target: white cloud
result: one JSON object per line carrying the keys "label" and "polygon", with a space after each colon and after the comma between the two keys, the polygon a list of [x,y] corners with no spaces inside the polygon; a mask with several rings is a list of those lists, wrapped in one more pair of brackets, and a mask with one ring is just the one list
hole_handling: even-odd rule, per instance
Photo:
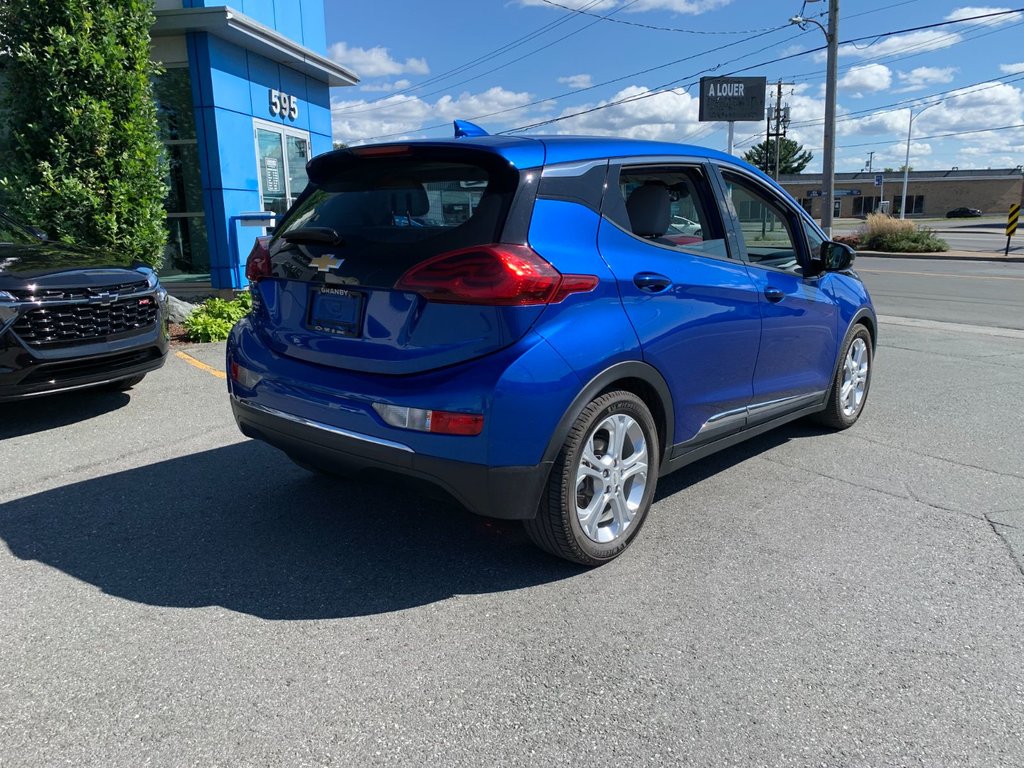
{"label": "white cloud", "polygon": [[[1011,11],[1011,8],[999,7],[973,7],[969,6],[956,9],[945,17],[945,21],[956,21],[970,19],[979,16],[983,16],[995,13]],[[1004,24],[1013,21],[1019,20],[1021,14],[1016,14],[1006,13],[1005,15],[988,19],[978,20],[978,24],[982,23],[994,25]]]}
{"label": "white cloud", "polygon": [[668,91],[651,96],[646,96],[650,91],[644,86],[630,86],[621,90],[610,98],[594,104],[575,105],[560,114],[565,115],[628,98],[640,97],[633,101],[570,118],[551,126],[559,133],[577,134],[608,135],[656,140],[678,141],[706,126],[698,121],[698,99],[683,91]]}
{"label": "white cloud", "polygon": [[915,68],[909,72],[898,72],[897,76],[903,86],[893,92],[900,93],[921,90],[933,84],[946,84],[952,82],[957,67],[947,67],[943,68],[922,66]]}
{"label": "white cloud", "polygon": [[402,90],[410,87],[411,81],[405,79],[401,79],[396,81],[373,84],[362,85],[359,91],[366,92],[388,92]]}
{"label": "white cloud", "polygon": [[388,49],[378,46],[371,48],[350,47],[343,41],[331,45],[328,52],[329,57],[336,62],[353,70],[360,78],[407,74],[426,75],[430,70],[424,58],[408,58],[403,63],[391,57]]}
{"label": "white cloud", "polygon": [[574,89],[580,89],[589,88],[593,85],[591,75],[587,74],[577,74],[558,78],[558,83],[568,85]]}
{"label": "white cloud", "polygon": [[[457,96],[445,95],[432,104],[412,95],[398,94],[370,104],[365,100],[345,100],[337,99],[332,102],[332,116],[335,139],[355,144],[382,137],[398,139],[414,136],[431,126],[442,125],[455,119],[473,119],[479,115],[508,110],[494,117],[490,125],[486,117],[478,118],[487,130],[528,122],[528,110],[518,106],[535,100],[531,93],[508,91],[498,86],[479,93],[462,93]],[[532,107],[534,117],[550,110],[549,103]]]}
{"label": "white cloud", "polygon": [[851,92],[852,97],[859,98],[866,92],[876,92],[890,89],[892,82],[892,71],[887,67],[881,64],[869,64],[853,67],[838,81],[839,90]]}
{"label": "white cloud", "polygon": [[937,30],[923,30],[884,38],[873,44],[859,47],[852,45],[841,46],[839,52],[840,56],[863,58],[877,58],[894,54],[919,53],[946,48],[959,43],[963,38],[960,33]]}
{"label": "white cloud", "polygon": [[1021,63],[1005,64],[1000,65],[1001,72],[1008,75],[1012,75],[1024,73],[1024,62]]}

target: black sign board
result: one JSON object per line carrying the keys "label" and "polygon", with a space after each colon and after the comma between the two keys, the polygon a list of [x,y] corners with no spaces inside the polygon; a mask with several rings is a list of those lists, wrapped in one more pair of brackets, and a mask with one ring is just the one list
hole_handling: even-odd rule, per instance
{"label": "black sign board", "polygon": [[765,107],[766,77],[703,77],[700,82],[699,121],[761,121],[765,119]]}

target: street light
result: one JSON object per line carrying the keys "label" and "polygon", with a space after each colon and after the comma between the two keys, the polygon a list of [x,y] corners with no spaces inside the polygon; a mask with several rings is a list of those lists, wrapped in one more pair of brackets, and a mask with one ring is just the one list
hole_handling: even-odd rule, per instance
{"label": "street light", "polygon": [[908,129],[904,170],[901,204],[900,219],[904,221],[907,205],[908,179],[909,175],[909,163],[912,129],[914,119],[931,107],[935,106],[942,102],[935,102],[925,106],[915,115],[912,107],[910,110],[910,119]]}
{"label": "street light", "polygon": [[[823,149],[823,199],[824,209],[822,213],[821,226],[827,236],[831,237],[833,217],[835,164],[835,148],[834,143],[837,77],[838,41],[839,0],[829,0],[828,26],[827,30],[819,21],[803,17],[802,13],[790,19],[790,23],[805,29],[808,22],[819,27],[825,35],[827,43],[826,86],[826,101]],[[804,7],[809,3],[820,2],[824,0],[804,0]]]}

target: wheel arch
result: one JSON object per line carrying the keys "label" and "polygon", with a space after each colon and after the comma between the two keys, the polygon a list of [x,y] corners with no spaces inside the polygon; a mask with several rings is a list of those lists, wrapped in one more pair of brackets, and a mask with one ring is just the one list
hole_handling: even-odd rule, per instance
{"label": "wheel arch", "polygon": [[543,458],[547,462],[554,462],[576,420],[588,404],[602,393],[619,389],[629,391],[644,401],[654,418],[657,427],[662,458],[672,446],[674,418],[674,411],[669,387],[658,371],[647,363],[636,361],[627,361],[612,366],[593,377],[581,390],[563,414],[553,433]]}

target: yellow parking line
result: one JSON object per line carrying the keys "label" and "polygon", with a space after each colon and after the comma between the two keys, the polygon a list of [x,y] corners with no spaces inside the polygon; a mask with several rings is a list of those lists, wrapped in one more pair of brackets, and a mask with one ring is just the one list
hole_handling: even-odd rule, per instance
{"label": "yellow parking line", "polygon": [[226,380],[226,373],[208,365],[182,351],[176,351],[176,356],[193,366],[223,380]]}

